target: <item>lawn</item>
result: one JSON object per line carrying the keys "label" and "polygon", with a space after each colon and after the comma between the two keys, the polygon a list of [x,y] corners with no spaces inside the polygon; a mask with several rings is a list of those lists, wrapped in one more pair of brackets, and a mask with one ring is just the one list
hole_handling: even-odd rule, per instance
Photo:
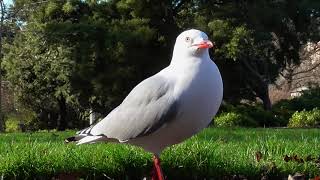
{"label": "lawn", "polygon": [[[311,178],[320,175],[320,129],[253,129],[235,128],[229,129],[207,128],[200,134],[179,145],[166,149],[161,156],[164,174],[170,179],[227,179],[235,175],[252,179],[260,179],[263,175],[272,179],[280,179],[296,172],[300,172]],[[129,145],[111,144],[101,144],[77,146],[73,144],[64,144],[63,139],[74,134],[74,130],[65,132],[10,133],[0,135],[0,178],[9,179],[15,178],[20,179],[40,179],[63,178],[74,176],[86,179],[141,179],[149,174],[152,166],[151,155],[138,148]]]}

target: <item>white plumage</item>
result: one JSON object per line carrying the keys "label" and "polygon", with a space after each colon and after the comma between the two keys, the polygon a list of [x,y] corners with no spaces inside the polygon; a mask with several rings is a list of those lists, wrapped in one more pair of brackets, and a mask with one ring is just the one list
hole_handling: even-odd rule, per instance
{"label": "white plumage", "polygon": [[66,139],[76,141],[80,144],[87,143],[92,143],[100,141],[116,141],[139,146],[150,152],[159,155],[164,148],[181,142],[199,132],[208,125],[218,110],[222,100],[223,92],[223,86],[220,73],[215,63],[210,59],[208,50],[212,45],[206,34],[198,30],[192,29],[183,32],[177,37],[170,65],[155,75],[146,79],[137,85],[129,94],[122,103],[98,123],[88,128],[81,131],[74,137]]}

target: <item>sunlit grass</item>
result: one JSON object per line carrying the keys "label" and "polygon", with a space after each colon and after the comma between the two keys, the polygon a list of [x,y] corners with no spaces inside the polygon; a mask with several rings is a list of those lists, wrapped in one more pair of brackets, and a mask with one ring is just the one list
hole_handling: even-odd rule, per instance
{"label": "sunlit grass", "polygon": [[[208,128],[201,133],[182,144],[166,149],[161,156],[164,173],[170,179],[184,179],[225,178],[234,175],[241,175],[255,180],[265,175],[274,178],[286,177],[297,172],[303,173],[309,177],[320,175],[320,165],[317,161],[320,155],[320,130],[316,129],[245,129],[241,128],[227,129]],[[68,132],[49,132],[0,134],[0,176],[22,178],[46,177],[49,179],[62,173],[73,174],[78,177],[91,178],[91,177],[100,178],[107,177],[117,179],[134,179],[149,176],[151,168],[151,154],[145,152],[141,149],[129,145],[111,144],[101,144],[77,146],[73,144],[64,144],[63,139],[73,134],[73,130]],[[288,162],[284,161],[284,155],[295,156],[305,160],[307,156],[314,158],[314,160],[299,162],[293,160]],[[259,163],[256,158],[256,153],[262,153]]]}

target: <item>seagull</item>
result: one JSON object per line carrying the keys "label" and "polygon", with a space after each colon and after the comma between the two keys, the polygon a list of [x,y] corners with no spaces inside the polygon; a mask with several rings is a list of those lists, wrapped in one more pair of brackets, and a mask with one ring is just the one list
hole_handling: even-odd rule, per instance
{"label": "seagull", "polygon": [[156,74],[142,81],[135,87],[132,90],[119,106],[110,112],[105,118],[93,125],[80,131],[75,136],[65,139],[66,143],[74,141],[79,145],[89,143],[89,144],[103,141],[110,142],[125,143],[141,147],[146,151],[153,153],[153,180],[164,180],[160,164],[160,155],[164,148],[184,141],[207,127],[219,109],[223,95],[223,82],[218,68],[214,62],[210,58],[208,49],[213,47],[213,43],[209,40],[207,35],[202,31],[194,29],[190,29],[183,32],[176,38],[171,63],[165,68]]}

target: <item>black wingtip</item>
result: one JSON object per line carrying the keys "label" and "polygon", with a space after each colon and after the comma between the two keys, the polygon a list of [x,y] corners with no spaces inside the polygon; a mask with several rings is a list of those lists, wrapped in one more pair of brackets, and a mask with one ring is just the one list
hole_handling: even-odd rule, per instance
{"label": "black wingtip", "polygon": [[73,137],[66,138],[65,141],[64,139],[65,143],[69,143],[72,142],[77,141],[75,136],[71,136]]}

